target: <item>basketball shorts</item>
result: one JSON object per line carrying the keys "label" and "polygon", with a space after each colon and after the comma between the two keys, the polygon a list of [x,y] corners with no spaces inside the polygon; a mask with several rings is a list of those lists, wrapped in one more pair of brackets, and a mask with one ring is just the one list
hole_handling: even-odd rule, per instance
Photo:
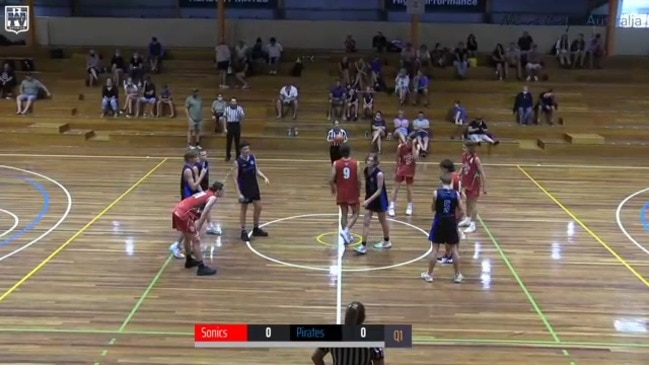
{"label": "basketball shorts", "polygon": [[450,220],[446,221],[442,220],[434,220],[431,230],[428,237],[429,241],[435,244],[445,244],[454,245],[460,242],[457,223],[455,220]]}
{"label": "basketball shorts", "polygon": [[412,185],[414,182],[414,176],[406,176],[397,174],[395,177],[395,182],[397,183],[401,183],[405,182],[408,185]]}
{"label": "basketball shorts", "polygon": [[465,194],[467,199],[475,199],[479,197],[480,195],[480,190],[481,190],[479,186],[475,186],[473,189],[469,190],[470,189],[465,189]]}
{"label": "basketball shorts", "polygon": [[366,209],[369,211],[377,213],[385,213],[388,209],[388,201],[387,196],[381,196],[373,201],[368,205]]}
{"label": "basketball shorts", "polygon": [[337,200],[337,205],[343,207],[343,206],[348,207],[355,211],[359,210],[360,206],[360,201],[358,200],[355,201],[351,200],[346,200],[342,199],[344,200]]}
{"label": "basketball shorts", "polygon": [[196,213],[190,212],[185,214],[173,212],[172,215],[172,228],[184,234],[188,234],[197,235],[195,224],[195,220],[199,217]]}
{"label": "basketball shorts", "polygon": [[261,196],[259,190],[260,189],[252,189],[249,191],[242,191],[243,199],[240,199],[240,203],[245,204],[250,204],[261,200]]}

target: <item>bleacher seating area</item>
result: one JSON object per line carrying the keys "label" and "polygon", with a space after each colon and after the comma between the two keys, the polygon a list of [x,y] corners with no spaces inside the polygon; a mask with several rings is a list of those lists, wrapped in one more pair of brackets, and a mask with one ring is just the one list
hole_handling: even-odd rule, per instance
{"label": "bleacher seating area", "polygon": [[[185,147],[186,122],[182,108],[183,101],[194,87],[199,88],[204,99],[205,115],[208,119],[210,102],[220,91],[226,97],[238,97],[247,114],[243,136],[259,147],[268,148],[293,146],[301,148],[324,143],[325,133],[330,127],[326,114],[328,90],[337,77],[337,65],[342,53],[315,51],[287,51],[279,76],[262,75],[251,78],[251,90],[232,89],[219,91],[211,49],[171,49],[162,74],[152,76],[158,86],[168,82],[173,91],[179,114],[175,119],[163,118],[100,118],[100,87],[88,88],[84,85],[86,49],[66,49],[67,59],[50,59],[48,53],[34,55],[37,71],[36,75],[53,93],[52,99],[37,101],[32,115],[15,116],[15,101],[0,100],[0,140],[3,145],[58,145],[63,146],[124,145],[146,147]],[[431,148],[437,152],[452,152],[458,149],[458,127],[447,121],[448,110],[457,98],[468,108],[470,116],[483,115],[492,132],[503,141],[499,146],[490,147],[490,153],[505,154],[635,154],[649,149],[645,143],[649,134],[647,119],[648,72],[644,58],[608,60],[602,70],[560,70],[551,57],[545,63],[549,81],[527,84],[535,97],[544,89],[553,88],[556,94],[563,125],[522,127],[516,124],[512,111],[513,97],[527,83],[512,81],[501,82],[494,80],[493,70],[486,66],[470,69],[468,80],[458,81],[453,78],[452,69],[435,69],[431,87],[431,106],[423,110],[431,120],[434,137]],[[300,88],[300,111],[298,121],[276,119],[273,102],[280,88],[288,79]],[[396,98],[380,93],[377,99],[377,109],[383,111],[390,125],[398,108]],[[362,140],[370,123],[360,120],[356,122],[344,122],[343,126],[355,141]],[[313,55],[315,61],[306,63],[302,77],[293,79],[288,75],[296,56]],[[211,133],[210,120],[206,119],[207,132],[202,144],[208,149],[224,145],[224,138]],[[390,84],[396,72],[396,56],[390,56],[385,77]],[[94,48],[107,59],[113,51],[107,48]],[[407,106],[406,113],[412,119],[420,108]],[[298,128],[299,137],[287,137],[288,128]],[[128,55],[132,51],[123,49],[121,53]]]}

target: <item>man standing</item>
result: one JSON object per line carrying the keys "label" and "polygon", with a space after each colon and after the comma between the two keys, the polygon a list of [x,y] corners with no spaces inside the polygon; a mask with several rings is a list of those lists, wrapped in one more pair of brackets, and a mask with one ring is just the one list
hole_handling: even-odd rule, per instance
{"label": "man standing", "polygon": [[238,104],[236,98],[232,98],[228,106],[223,110],[223,117],[225,120],[226,146],[226,155],[225,160],[226,162],[231,160],[231,156],[232,142],[234,141],[236,151],[240,151],[241,124],[245,115],[243,108]]}
{"label": "man standing", "polygon": [[199,90],[195,88],[192,90],[192,94],[185,100],[185,112],[188,119],[188,123],[187,142],[190,149],[198,148],[201,149],[200,142],[202,123],[202,100],[199,94]]}
{"label": "man standing", "polygon": [[[262,209],[261,196],[257,178],[262,178],[266,184],[270,183],[268,178],[259,170],[255,157],[250,150],[250,145],[246,142],[242,142],[240,148],[240,155],[235,161],[233,168],[233,178],[239,198],[240,210],[241,240],[245,242],[249,242],[251,236],[258,237],[267,237],[269,234],[260,227],[260,217]],[[254,206],[253,217],[253,229],[250,236],[246,228],[246,217],[249,203]]]}

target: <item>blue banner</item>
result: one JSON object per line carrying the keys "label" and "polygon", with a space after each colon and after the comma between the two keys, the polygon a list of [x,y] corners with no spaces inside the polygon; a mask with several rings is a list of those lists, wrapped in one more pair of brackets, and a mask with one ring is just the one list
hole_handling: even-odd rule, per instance
{"label": "blue banner", "polygon": [[[427,12],[464,13],[481,13],[486,11],[486,4],[487,0],[424,0],[426,5],[425,8]],[[406,11],[408,0],[385,0],[385,10],[390,11]]]}
{"label": "blue banner", "polygon": [[[249,9],[277,9],[278,5],[278,0],[218,0],[221,1],[225,1],[226,8]],[[217,0],[179,0],[179,7],[217,8]]]}

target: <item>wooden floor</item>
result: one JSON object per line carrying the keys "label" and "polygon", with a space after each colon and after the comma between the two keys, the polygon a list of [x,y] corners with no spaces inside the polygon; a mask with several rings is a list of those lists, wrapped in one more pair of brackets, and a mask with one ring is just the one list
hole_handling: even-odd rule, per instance
{"label": "wooden floor", "polygon": [[[431,224],[429,209],[431,192],[437,184],[437,161],[446,156],[432,156],[418,167],[414,217],[397,216],[392,225],[393,249],[387,252],[371,252],[365,257],[346,256],[338,278],[335,254],[328,245],[335,237],[337,211],[326,186],[328,164],[324,154],[300,155],[301,160],[286,160],[286,153],[257,152],[260,168],[270,177],[271,185],[262,189],[265,205],[263,219],[271,237],[254,241],[250,248],[238,240],[237,202],[230,189],[215,213],[225,230],[223,238],[205,237],[212,264],[220,269],[217,277],[197,278],[168,256],[167,247],[177,236],[170,228],[169,213],[176,200],[182,150],[153,151],[127,150],[105,154],[125,156],[63,156],[47,154],[84,154],[84,150],[33,150],[0,152],[0,351],[3,363],[57,364],[309,364],[310,349],[256,350],[192,349],[194,322],[269,324],[310,323],[335,323],[337,307],[337,285],[342,285],[342,304],[358,299],[368,306],[368,321],[375,324],[412,323],[416,346],[410,350],[387,351],[387,364],[417,365],[452,364],[609,365],[613,364],[646,365],[649,354],[649,225],[647,221],[649,162],[639,159],[607,164],[602,159],[525,161],[486,159],[489,190],[482,203],[480,228],[462,244],[465,284],[451,284],[452,268],[438,267],[438,281],[430,285],[418,279],[428,247],[425,235]],[[219,156],[213,156],[213,174],[223,178],[228,169]],[[371,238],[379,240],[380,233],[375,224]],[[384,168],[391,174],[394,165],[386,161]],[[398,201],[399,212],[406,207]]]}

